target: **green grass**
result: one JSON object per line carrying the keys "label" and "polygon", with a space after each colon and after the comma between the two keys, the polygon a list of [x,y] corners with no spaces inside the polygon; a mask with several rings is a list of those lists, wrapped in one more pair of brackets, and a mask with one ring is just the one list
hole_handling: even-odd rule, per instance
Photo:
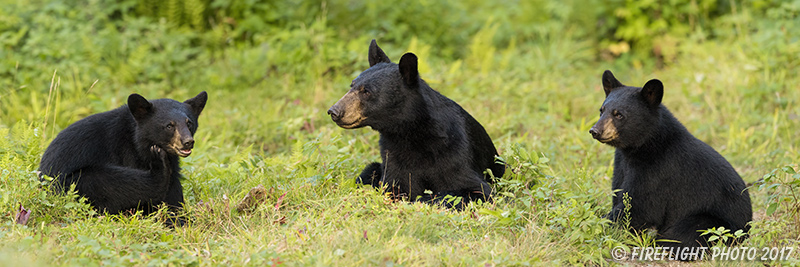
{"label": "green grass", "polygon": [[[1,51],[0,93],[0,265],[99,265],[406,266],[547,265],[554,264],[599,265],[616,264],[609,255],[611,248],[652,244],[651,237],[631,235],[600,218],[611,209],[611,170],[614,148],[595,142],[588,133],[604,97],[600,79],[603,70],[610,68],[625,85],[640,86],[653,77],[665,83],[664,103],[691,132],[723,154],[749,184],[767,178],[750,189],[754,213],[751,235],[741,246],[797,246],[800,229],[797,199],[800,178],[784,166],[798,167],[800,130],[800,80],[794,60],[755,46],[757,33],[705,41],[685,40],[672,62],[657,70],[654,58],[599,59],[593,43],[582,40],[576,30],[504,41],[518,28],[467,12],[477,23],[463,33],[435,41],[393,31],[390,38],[405,37],[405,41],[382,42],[381,32],[347,37],[332,7],[329,21],[315,18],[313,24],[294,26],[254,37],[255,41],[185,52],[195,40],[227,34],[221,25],[202,35],[150,21],[125,17],[126,32],[110,31],[99,23],[75,21],[73,11],[59,11],[58,2],[45,6],[55,16],[38,16],[36,7],[1,8],[13,18],[58,24],[49,32],[32,25],[27,46],[9,45],[11,53]],[[349,82],[367,67],[367,44],[374,37],[395,62],[408,50],[420,57],[421,75],[432,87],[460,104],[484,126],[511,169],[498,185],[498,201],[455,212],[417,203],[393,202],[370,187],[355,186],[354,178],[368,162],[379,160],[377,133],[369,129],[343,130],[332,123],[324,111],[348,90]],[[204,89],[210,96],[200,120],[193,155],[182,160],[187,214],[194,219],[188,226],[171,230],[162,226],[163,216],[99,215],[73,197],[46,195],[35,175],[43,150],[61,129],[86,116],[118,107],[134,92],[149,98],[188,99]],[[268,190],[266,201],[250,212],[240,212],[234,208],[252,188],[261,185]],[[13,222],[19,204],[31,210],[31,220],[24,226]],[[791,261],[768,263],[799,265],[796,252]],[[463,41],[440,47],[446,38]],[[797,41],[780,51],[797,51]],[[189,60],[175,53],[195,53]],[[146,39],[130,33],[140,30]],[[700,262],[706,266],[722,262]]]}

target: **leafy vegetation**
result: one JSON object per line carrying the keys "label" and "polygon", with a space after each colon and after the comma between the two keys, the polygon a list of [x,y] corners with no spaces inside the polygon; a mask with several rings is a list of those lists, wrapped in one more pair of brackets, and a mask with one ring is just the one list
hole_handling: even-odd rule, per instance
{"label": "leafy vegetation", "polygon": [[[800,78],[796,75],[800,62],[800,1],[657,1],[601,0],[579,1],[403,1],[391,4],[378,1],[77,0],[0,0],[0,213],[0,261],[5,265],[303,265],[470,265],[618,264],[608,255],[612,247],[653,245],[653,237],[646,233],[632,235],[601,217],[610,210],[613,148],[595,142],[587,132],[598,117],[598,109],[604,97],[600,81],[602,70],[611,69],[625,84],[640,85],[652,78],[662,79],[666,88],[664,103],[697,136],[725,156],[751,186],[755,220],[745,247],[797,246],[800,229],[797,200],[800,127]],[[348,88],[349,81],[367,67],[367,44],[374,37],[395,62],[407,50],[419,55],[422,76],[434,88],[458,102],[485,126],[511,171],[498,183],[498,201],[455,212],[420,204],[394,203],[370,187],[355,186],[354,178],[367,163],[378,159],[377,134],[369,129],[344,130],[331,123],[325,112]],[[200,119],[194,154],[184,160],[186,213],[194,219],[188,227],[169,229],[161,225],[162,216],[96,214],[77,197],[47,195],[35,174],[43,150],[61,129],[85,116],[117,107],[134,91],[148,98],[187,98],[203,90],[209,91],[209,103]],[[253,187],[264,186],[264,203],[241,212],[235,208]],[[31,212],[25,226],[15,222],[20,206]],[[734,234],[716,228],[708,233],[724,238]],[[800,264],[795,254],[792,259],[774,264]]]}

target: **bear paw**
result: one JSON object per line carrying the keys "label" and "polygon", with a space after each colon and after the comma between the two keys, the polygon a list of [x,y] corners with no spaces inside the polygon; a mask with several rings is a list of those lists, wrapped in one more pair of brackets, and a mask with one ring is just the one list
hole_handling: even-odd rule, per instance
{"label": "bear paw", "polygon": [[161,161],[165,160],[166,156],[166,151],[155,145],[154,145],[150,147],[150,150],[156,158],[163,160]]}
{"label": "bear paw", "polygon": [[171,174],[170,170],[168,166],[167,158],[167,154],[165,150],[155,145],[150,147],[151,154],[152,153],[156,160],[151,161],[151,167],[152,171],[160,172],[163,171],[163,175],[168,176]]}

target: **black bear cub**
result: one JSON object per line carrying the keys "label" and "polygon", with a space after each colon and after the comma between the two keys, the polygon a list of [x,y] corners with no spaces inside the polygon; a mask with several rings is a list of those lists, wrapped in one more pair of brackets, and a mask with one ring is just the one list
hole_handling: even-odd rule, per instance
{"label": "black bear cub", "polygon": [[724,227],[733,233],[740,229],[747,233],[752,216],[750,197],[744,181],[727,161],[710,146],[694,137],[661,103],[663,94],[663,84],[657,79],[649,80],[642,88],[626,86],[620,83],[610,71],[604,71],[602,82],[606,97],[600,109],[600,119],[589,131],[596,140],[616,148],[612,184],[612,190],[618,190],[613,198],[613,207],[607,218],[617,222],[625,216],[624,193],[630,198],[629,213],[630,225],[633,229],[640,230],[653,227],[657,230],[659,239],[672,240],[659,242],[659,246],[680,247],[708,246],[707,237],[698,232],[710,228]]}
{"label": "black bear cub", "polygon": [[[181,208],[184,201],[180,179],[179,157],[189,157],[195,143],[193,136],[198,126],[198,118],[207,101],[207,92],[202,92],[196,96],[183,102],[167,99],[148,100],[137,94],[131,94],[126,105],[113,110],[89,116],[74,123],[59,133],[45,151],[40,164],[40,173],[54,178],[51,188],[64,193],[74,184],[78,194],[87,198],[88,202],[98,211],[113,214],[132,209],[138,209],[148,213],[154,211],[156,206],[163,203],[174,209]],[[177,221],[183,225],[183,218]]]}
{"label": "black bear cub", "polygon": [[[372,39],[368,57],[370,67],[353,80],[349,91],[327,111],[333,121],[342,128],[350,129],[368,126],[380,133],[380,152],[382,163],[375,162],[367,165],[359,177],[360,182],[378,187],[383,186],[396,197],[406,196],[410,199],[441,204],[451,208],[462,209],[467,202],[477,200],[490,201],[493,180],[483,172],[489,168],[494,177],[502,177],[506,166],[495,161],[497,151],[484,128],[458,104],[429,87],[419,76],[417,57],[411,53],[404,54],[398,64],[394,64]],[[462,201],[442,201],[454,199],[445,196],[461,197]]]}

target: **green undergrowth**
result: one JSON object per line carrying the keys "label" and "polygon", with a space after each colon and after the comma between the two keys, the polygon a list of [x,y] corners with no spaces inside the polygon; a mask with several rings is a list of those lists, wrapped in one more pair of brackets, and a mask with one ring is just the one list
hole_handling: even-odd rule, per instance
{"label": "green undergrowth", "polygon": [[[597,8],[580,1],[413,1],[406,10],[368,1],[84,1],[79,8],[69,1],[0,1],[0,216],[0,265],[17,266],[37,265],[310,266],[516,266],[652,264],[645,262],[611,260],[612,247],[652,246],[655,238],[647,233],[631,234],[602,218],[610,209],[613,148],[596,142],[587,132],[596,120],[604,95],[600,80],[603,70],[611,69],[623,84],[639,86],[656,77],[665,84],[664,103],[697,138],[707,142],[729,160],[750,186],[754,215],[750,236],[740,246],[763,247],[797,247],[800,234],[800,168],[800,120],[798,62],[798,1],[760,1],[744,2],[677,1],[656,20],[638,21],[658,15],[649,1],[591,1]],[[421,76],[435,89],[459,103],[485,127],[509,168],[496,185],[496,202],[473,204],[460,213],[423,204],[393,201],[371,187],[356,185],[354,179],[367,163],[379,160],[378,134],[368,128],[345,131],[331,122],[325,111],[348,90],[349,82],[367,67],[367,46],[374,37],[395,63],[405,51],[419,56]],[[50,195],[35,173],[43,151],[60,130],[85,116],[119,107],[132,92],[151,98],[187,99],[204,90],[210,97],[201,117],[193,155],[182,160],[188,226],[170,229],[163,226],[166,210],[153,216],[97,214],[76,195]],[[260,205],[241,211],[236,208],[251,189],[263,186],[266,198]],[[30,219],[23,225],[14,222],[21,206],[30,211]],[[798,250],[791,259],[766,264],[798,265]],[[743,265],[759,265],[763,262],[736,262]],[[693,264],[718,265],[726,262],[705,262]]]}

